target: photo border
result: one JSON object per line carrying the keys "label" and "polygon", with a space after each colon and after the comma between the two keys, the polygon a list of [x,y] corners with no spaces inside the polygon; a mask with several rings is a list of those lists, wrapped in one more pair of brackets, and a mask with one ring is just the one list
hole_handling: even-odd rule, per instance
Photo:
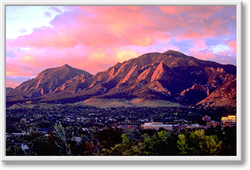
{"label": "photo border", "polygon": [[[3,0],[0,5],[1,5],[1,31],[1,37],[3,37],[1,43],[1,55],[4,57],[1,57],[1,89],[0,87],[2,101],[0,104],[2,113],[1,142],[2,140],[1,149],[1,161],[6,162],[16,162],[43,161],[50,162],[81,161],[132,161],[130,162],[138,161],[168,161],[175,162],[186,161],[191,162],[202,161],[219,162],[228,161],[232,162],[233,161],[237,162],[242,161],[242,116],[242,96],[242,51],[242,0],[226,1],[201,1],[203,2],[193,0],[191,1],[181,1],[177,0],[173,1],[166,1],[162,0],[152,1],[145,1],[140,0],[132,1],[102,1],[98,0],[86,1],[87,0],[82,1],[78,0],[70,1],[63,0],[59,1],[51,0],[53,1],[42,0],[44,1],[37,1],[27,0],[23,1],[13,0]],[[5,74],[6,70],[6,59],[5,54],[6,44],[6,35],[5,6],[9,5],[54,5],[61,5],[107,5],[235,5],[237,10],[236,15],[236,19],[237,25],[236,29],[237,33],[237,60],[236,64],[237,70],[237,148],[237,152],[236,156],[6,156],[6,137],[5,133],[6,123],[6,86],[5,88],[6,76]]]}

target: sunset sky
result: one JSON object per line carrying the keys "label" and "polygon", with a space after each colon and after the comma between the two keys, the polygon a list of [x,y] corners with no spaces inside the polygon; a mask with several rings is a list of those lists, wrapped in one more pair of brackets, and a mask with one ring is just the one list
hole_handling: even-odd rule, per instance
{"label": "sunset sky", "polygon": [[36,77],[38,73],[47,68],[63,66],[66,63],[73,67],[87,71],[92,74],[103,71],[116,63],[140,56],[145,53],[152,52],[164,52],[170,49],[180,51],[186,54],[200,59],[211,60],[225,64],[232,64],[236,65],[236,6],[6,6],[6,87],[15,87],[25,80]]}

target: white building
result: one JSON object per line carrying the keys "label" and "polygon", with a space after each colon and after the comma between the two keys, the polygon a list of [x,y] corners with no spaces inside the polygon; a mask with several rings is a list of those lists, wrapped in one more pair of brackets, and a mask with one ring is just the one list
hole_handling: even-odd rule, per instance
{"label": "white building", "polygon": [[29,147],[25,144],[22,143],[21,146],[22,150],[24,151],[29,149]]}
{"label": "white building", "polygon": [[166,130],[173,130],[173,126],[169,124],[163,124],[163,122],[152,122],[148,123],[143,123],[145,124],[140,126],[144,129],[153,129],[160,130],[158,129],[162,128]]}
{"label": "white building", "polygon": [[78,143],[79,143],[83,140],[82,139],[81,137],[74,137],[70,139],[72,140],[70,141],[74,141]]}

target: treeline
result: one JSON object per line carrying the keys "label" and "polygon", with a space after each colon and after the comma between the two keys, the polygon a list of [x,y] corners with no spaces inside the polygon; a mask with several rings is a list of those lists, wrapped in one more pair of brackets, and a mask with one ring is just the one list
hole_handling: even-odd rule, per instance
{"label": "treeline", "polygon": [[93,155],[97,156],[114,155],[132,156],[133,155],[153,155],[166,156],[189,155],[236,155],[236,127],[231,128],[227,127],[222,130],[219,126],[215,128],[212,127],[205,130],[201,129],[187,130],[187,129],[180,131],[167,131],[163,129],[155,130],[146,130],[142,129],[128,130],[123,130],[116,127],[108,127],[102,131],[94,130],[90,132],[75,129],[73,132],[66,129],[59,123],[54,125],[54,130],[47,135],[46,136],[38,132],[34,132],[29,135],[22,136],[19,143],[26,143],[28,147],[27,149],[22,149],[21,145],[8,146],[6,150],[6,155],[27,155],[31,156],[36,155],[51,156],[55,155],[88,156]]}

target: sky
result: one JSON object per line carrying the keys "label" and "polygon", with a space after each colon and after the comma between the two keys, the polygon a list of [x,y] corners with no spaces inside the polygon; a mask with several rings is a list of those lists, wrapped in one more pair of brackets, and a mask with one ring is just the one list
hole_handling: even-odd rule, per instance
{"label": "sky", "polygon": [[236,6],[6,6],[6,87],[10,87],[14,88],[28,79],[36,77],[38,73],[47,68],[59,67],[66,64],[76,68],[84,70],[92,74],[105,70],[118,62],[122,62],[149,52],[164,52],[170,49],[179,51],[185,54],[204,60],[209,60],[218,62],[224,64],[231,64],[236,65]]}

